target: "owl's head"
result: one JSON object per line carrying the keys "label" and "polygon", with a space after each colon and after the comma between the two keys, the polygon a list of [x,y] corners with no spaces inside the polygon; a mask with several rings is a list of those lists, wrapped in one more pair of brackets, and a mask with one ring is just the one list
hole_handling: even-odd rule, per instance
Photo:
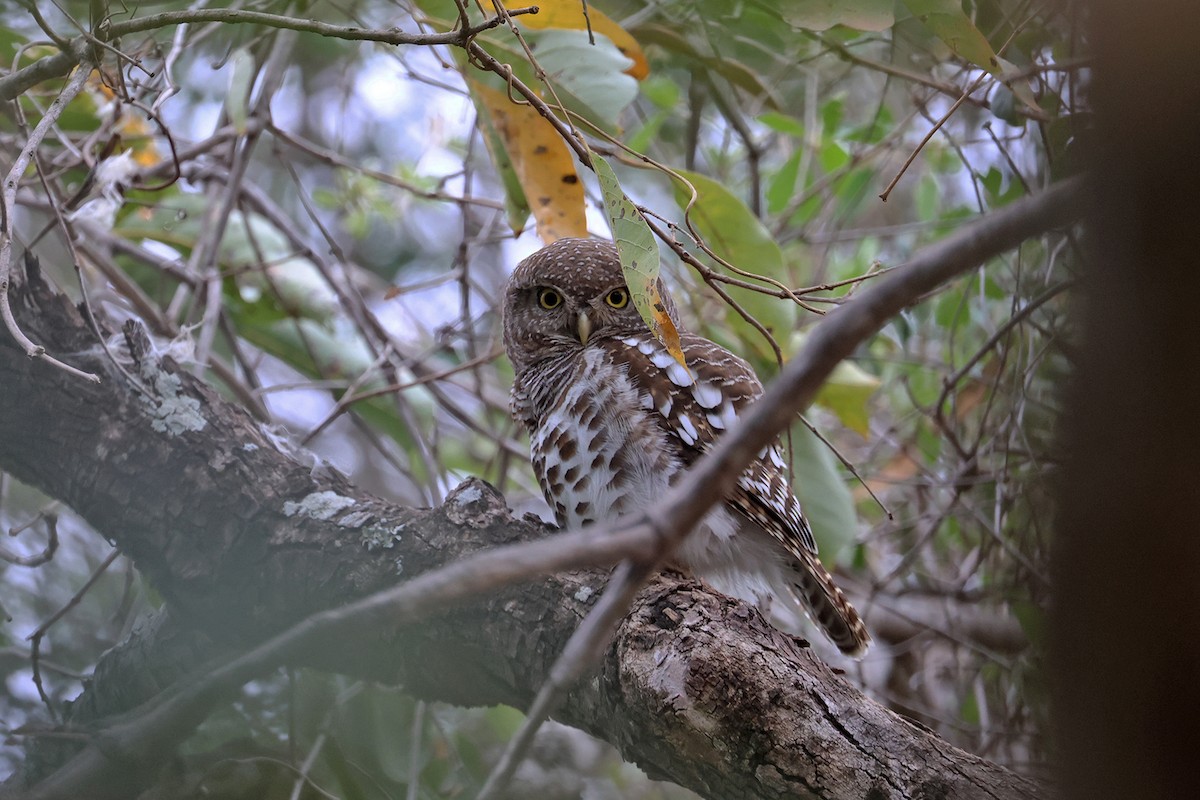
{"label": "owl's head", "polygon": [[[508,282],[503,310],[505,347],[517,372],[534,362],[611,338],[645,331],[646,325],[635,307],[624,278],[615,245],[603,240],[566,238],[558,240],[519,263]],[[660,281],[660,291],[669,316],[678,323],[674,305]]]}

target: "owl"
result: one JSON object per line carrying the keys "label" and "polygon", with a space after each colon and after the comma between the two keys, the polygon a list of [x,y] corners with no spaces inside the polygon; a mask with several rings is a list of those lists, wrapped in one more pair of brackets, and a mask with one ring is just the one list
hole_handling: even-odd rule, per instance
{"label": "owl", "polygon": [[[637,514],[651,508],[763,390],[749,363],[707,339],[679,330],[686,368],[653,336],[634,305],[612,242],[562,238],[522,261],[515,269],[506,289],[503,312],[504,343],[516,374],[511,393],[511,412],[529,431],[532,466],[559,526],[574,528]],[[778,441],[764,449],[744,472],[731,494],[711,510],[675,553],[673,563],[721,591],[753,602],[769,614],[774,601],[805,611],[843,653],[862,655],[871,640],[860,618],[819,560],[811,529],[789,485]],[[675,305],[659,283],[667,312],[679,328]]]}

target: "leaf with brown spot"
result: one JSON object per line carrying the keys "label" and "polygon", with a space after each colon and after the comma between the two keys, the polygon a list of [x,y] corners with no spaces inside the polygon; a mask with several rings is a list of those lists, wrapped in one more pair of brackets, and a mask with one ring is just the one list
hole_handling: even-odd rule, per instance
{"label": "leaf with brown spot", "polygon": [[[547,244],[563,237],[587,237],[584,190],[578,179],[570,152],[556,130],[530,106],[512,102],[505,93],[491,88],[472,78],[468,83],[479,107],[487,113],[499,144],[503,147],[524,197],[534,199],[531,210],[535,218],[539,237]],[[519,225],[510,216],[510,223],[519,233]]]}

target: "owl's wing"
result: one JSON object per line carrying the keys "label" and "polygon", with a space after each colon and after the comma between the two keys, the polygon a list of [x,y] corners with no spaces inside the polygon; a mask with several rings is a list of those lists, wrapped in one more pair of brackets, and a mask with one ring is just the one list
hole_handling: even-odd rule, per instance
{"label": "owl's wing", "polygon": [[[648,331],[613,342],[610,355],[615,362],[626,364],[630,380],[641,394],[643,406],[658,413],[654,416],[678,446],[683,464],[690,465],[709,449],[718,436],[733,425],[739,413],[762,393],[762,386],[748,363],[724,348],[704,338],[688,333],[681,334],[681,345],[691,373],[683,368]],[[739,478],[737,486],[728,501],[736,510],[776,537],[791,551],[817,554],[813,533],[787,480],[777,442],[764,449]]]}

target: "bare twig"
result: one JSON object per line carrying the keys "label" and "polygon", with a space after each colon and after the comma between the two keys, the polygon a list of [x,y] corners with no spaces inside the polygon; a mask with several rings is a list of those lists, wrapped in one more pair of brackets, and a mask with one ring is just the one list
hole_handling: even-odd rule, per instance
{"label": "bare twig", "polygon": [[982,358],[995,347],[1001,339],[1043,305],[1073,286],[1076,282],[1068,280],[1055,285],[1024,305],[999,327],[965,364],[951,376],[944,379],[942,391],[934,404],[934,421],[943,431],[949,428],[944,416],[945,405],[951,391]]}
{"label": "bare twig", "polygon": [[929,141],[944,124],[983,82],[989,77],[989,73],[982,73],[961,95],[942,116],[934,124],[912,151],[886,187],[883,192],[878,195],[883,202],[887,201],[892,191],[910,166]]}
{"label": "bare twig", "polygon": [[[26,567],[36,567],[51,561],[59,545],[57,526],[57,513],[52,510],[43,510],[41,513],[23,525],[11,529],[8,534],[14,537],[23,531],[31,527],[39,520],[45,520],[47,535],[46,545],[40,553],[30,556],[22,556],[9,552],[6,548],[0,547],[0,559],[9,563]],[[57,507],[58,503],[53,503],[52,508]]]}
{"label": "bare twig", "polygon": [[30,658],[34,684],[42,701],[52,716],[57,719],[57,713],[44,689],[40,669],[39,659],[40,643],[48,630],[78,604],[96,582],[121,553],[115,547],[92,573],[82,587],[56,612],[39,626],[33,633],[25,638],[31,642],[31,654]]}

